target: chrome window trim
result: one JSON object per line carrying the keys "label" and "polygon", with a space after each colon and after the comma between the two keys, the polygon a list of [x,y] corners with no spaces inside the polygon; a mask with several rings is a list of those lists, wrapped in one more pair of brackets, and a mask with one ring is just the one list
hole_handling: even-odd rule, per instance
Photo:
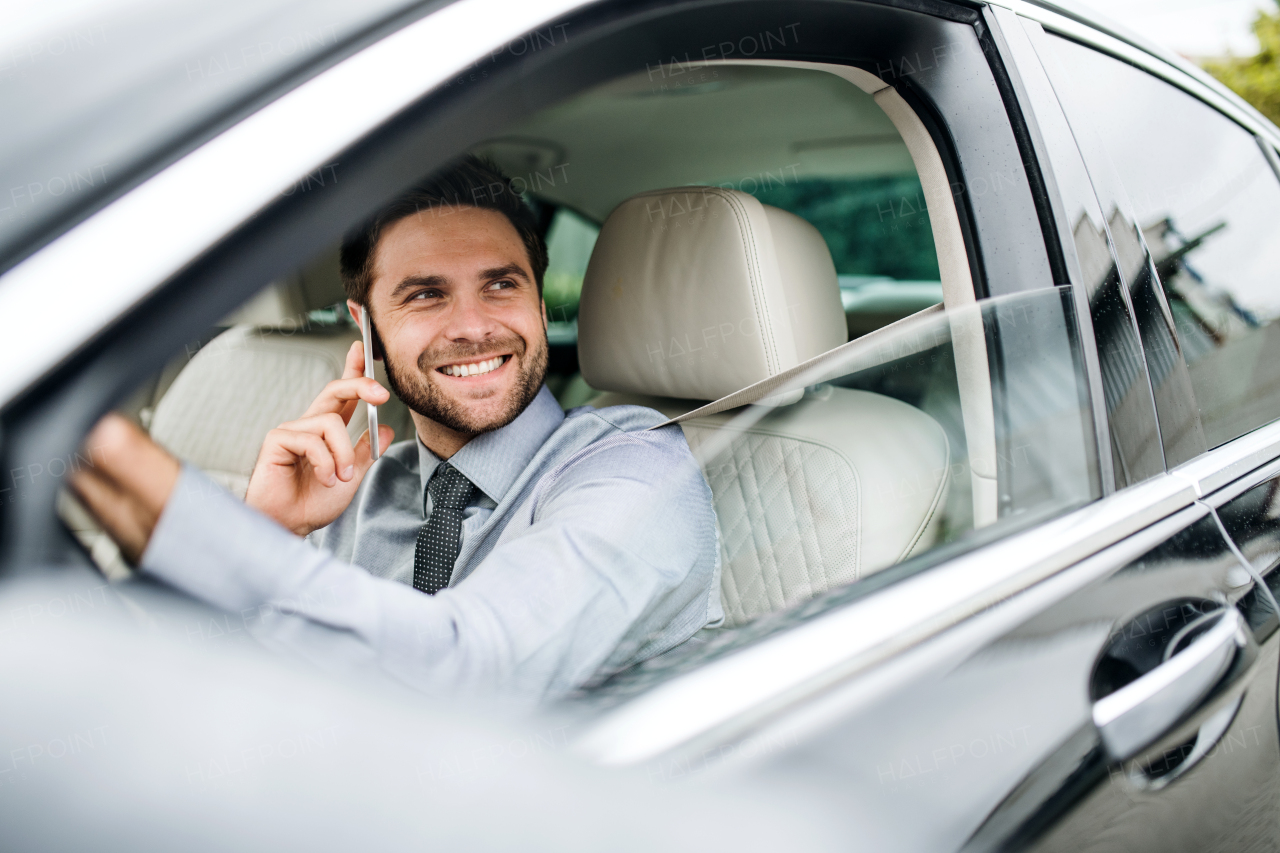
{"label": "chrome window trim", "polygon": [[1201,502],[1215,509],[1218,509],[1258,485],[1280,474],[1280,458],[1269,463],[1204,498]]}
{"label": "chrome window trim", "polygon": [[1092,12],[1080,9],[1069,2],[1051,2],[1047,0],[989,0],[988,4],[1009,9],[1020,16],[1038,23],[1048,31],[1071,38],[1137,66],[1174,85],[1211,106],[1251,132],[1268,140],[1274,145],[1280,145],[1280,130],[1252,107],[1196,66],[1167,50],[1127,31],[1122,27],[1102,21]]}
{"label": "chrome window trim", "polygon": [[1237,483],[1241,478],[1280,456],[1280,420],[1259,428],[1181,465],[1170,472],[1170,476],[1182,479],[1193,489],[1197,498],[1202,498],[1217,492],[1229,484]]}
{"label": "chrome window trim", "polygon": [[0,377],[0,400],[7,403],[72,354],[89,339],[307,175],[322,166],[456,73],[537,27],[585,4],[589,0],[458,0],[393,33],[308,80],[182,158],[48,244],[0,277],[0,316],[10,318],[11,333],[0,338],[0,358],[8,367]]}
{"label": "chrome window trim", "polygon": [[602,716],[575,742],[574,749],[589,759],[607,765],[634,765],[697,743],[728,740],[742,732],[763,725],[826,692],[862,676],[978,615],[1086,560],[1192,505],[1194,501],[1280,456],[1279,421],[1214,449],[1170,472],[1128,488],[1065,515],[963,555],[946,564],[922,572],[867,597],[662,684]]}

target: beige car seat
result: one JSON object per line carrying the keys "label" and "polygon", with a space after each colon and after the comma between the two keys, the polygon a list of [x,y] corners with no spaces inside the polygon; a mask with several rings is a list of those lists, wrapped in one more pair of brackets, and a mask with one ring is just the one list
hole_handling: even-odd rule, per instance
{"label": "beige car seat", "polygon": [[[266,432],[281,423],[299,417],[327,382],[341,376],[350,344],[361,337],[354,324],[343,322],[340,310],[325,323],[309,313],[342,302],[345,298],[338,272],[336,250],[305,270],[273,284],[220,324],[229,327],[194,353],[180,353],[120,409],[147,428],[162,446],[205,471],[211,478],[242,498]],[[109,580],[121,580],[132,574],[114,543],[69,491],[60,492],[58,506],[60,516]],[[406,406],[394,397],[379,409],[380,422],[394,427],[397,441],[412,436],[414,428]],[[358,407],[348,428],[354,441],[368,427],[364,406]],[[380,362],[374,366],[378,379],[386,385],[385,373]]]}
{"label": "beige car seat", "polygon": [[[341,376],[350,344],[361,339],[357,326],[343,321],[344,305],[334,323],[321,323],[308,318],[308,312],[342,302],[345,298],[337,272],[337,257],[326,257],[322,263],[270,287],[227,320],[231,327],[200,349],[163,392],[148,419],[151,434],[162,446],[205,471],[211,478],[242,498],[266,432],[286,421],[300,417],[327,383]],[[390,402],[379,408],[380,422],[393,426],[396,442],[414,435],[407,408],[393,395]],[[366,409],[359,405],[347,429],[355,441],[367,428]],[[381,361],[375,364],[376,377],[389,388]]]}
{"label": "beige car seat", "polygon": [[[736,191],[704,186],[644,192],[623,202],[605,221],[586,273],[579,311],[579,357],[584,380],[603,393],[593,405],[641,404],[675,416],[785,370],[846,341],[845,321],[834,265],[821,235],[804,220]],[[751,425],[736,426],[733,411],[687,421],[681,425],[695,453],[721,431],[731,430],[727,447],[700,461],[714,497],[722,555],[722,597],[728,625],[737,625],[860,579],[928,548],[937,538],[949,467],[949,448],[944,430],[924,412],[892,398],[856,390],[825,386],[769,401],[778,407]]]}

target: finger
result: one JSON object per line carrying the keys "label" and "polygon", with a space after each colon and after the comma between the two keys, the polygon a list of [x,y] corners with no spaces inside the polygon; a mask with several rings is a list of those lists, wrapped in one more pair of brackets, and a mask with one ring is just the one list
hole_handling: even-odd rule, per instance
{"label": "finger", "polygon": [[90,514],[119,547],[128,560],[136,565],[145,549],[155,522],[155,517],[125,490],[109,478],[87,467],[72,475],[70,482],[72,490]]}
{"label": "finger", "polygon": [[90,513],[108,533],[113,533],[113,525],[107,521],[119,511],[126,497],[124,490],[110,478],[86,466],[70,475],[69,482],[72,491]]}
{"label": "finger", "polygon": [[[372,455],[369,439],[369,432],[367,428],[361,435],[355,446],[355,464],[357,476],[362,478],[374,461]],[[394,438],[395,432],[393,428],[388,425],[382,424],[379,428],[380,451],[384,454]]]}
{"label": "finger", "polygon": [[143,431],[130,421],[114,413],[109,413],[98,422],[85,439],[84,450],[90,465],[145,505],[148,511],[158,516],[165,504],[180,473],[180,464],[177,459],[161,448]]}
{"label": "finger", "polygon": [[338,414],[326,414],[282,425],[282,428],[297,432],[305,432],[320,436],[327,446],[332,457],[337,475],[342,481],[349,481],[354,474],[354,451],[346,423]]}
{"label": "finger", "polygon": [[347,421],[343,420],[340,415],[330,413],[298,419],[281,424],[277,429],[315,435],[324,440],[333,458],[336,472],[339,478],[345,481],[350,479],[354,462],[354,450],[347,426]]}
{"label": "finger", "polygon": [[338,483],[335,471],[335,464],[332,454],[323,438],[316,434],[282,429],[271,430],[264,446],[265,461],[272,464],[294,466],[303,460],[311,464],[316,479],[328,488]]}
{"label": "finger", "polygon": [[328,383],[304,414],[303,418],[326,413],[342,413],[350,402],[362,400],[379,406],[388,401],[390,393],[375,380],[363,377],[336,379]]}
{"label": "finger", "polygon": [[345,361],[344,372],[342,378],[347,379],[363,376],[365,367],[364,362],[364,355],[363,342],[358,340],[353,342],[348,351]]}

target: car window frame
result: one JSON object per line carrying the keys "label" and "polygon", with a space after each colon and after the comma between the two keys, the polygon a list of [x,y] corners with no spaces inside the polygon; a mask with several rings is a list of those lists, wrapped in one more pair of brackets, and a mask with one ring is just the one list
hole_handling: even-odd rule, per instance
{"label": "car window frame", "polygon": [[[505,29],[492,27],[491,0],[461,0],[407,26],[313,78],[159,173],[0,277],[0,301],[9,316],[26,317],[28,333],[5,339],[11,368],[0,380],[0,427],[6,431],[2,450],[14,471],[72,448],[98,417],[147,375],[146,361],[159,362],[204,331],[202,317],[226,315],[260,285],[290,270],[341,237],[353,217],[372,212],[416,170],[433,167],[523,115],[581,89],[584,76],[549,75],[543,89],[528,88],[526,62],[550,64],[551,49],[521,58],[495,48],[536,28],[552,26],[547,16],[572,9],[562,25],[602,36],[564,43],[559,54],[599,65],[636,68],[651,51],[648,38],[630,45],[616,41],[618,19],[651,28],[679,18],[685,25],[671,33],[690,43],[689,22],[720,33],[724,24],[711,3],[691,2],[648,17],[614,0],[585,5],[579,0],[546,0],[520,6],[522,17],[501,16]],[[70,559],[75,552],[51,512],[59,487],[50,479],[25,485],[23,499],[0,523],[0,561]],[[746,6],[754,14],[780,15],[798,7],[819,22],[834,15],[923,27],[937,35],[937,27],[972,25],[979,17],[971,8],[940,3],[930,16],[877,3],[848,7],[792,0],[773,7]],[[342,156],[346,180],[316,193],[287,192],[317,165]],[[478,56],[488,65],[497,52],[485,85],[471,89],[456,79],[456,70]],[[415,71],[370,105],[364,84],[407,65]],[[805,61],[829,51],[824,41],[840,31],[815,25],[815,39],[784,54]],[[203,199],[194,221],[184,221],[174,239],[174,210],[185,194]],[[221,176],[250,161],[255,170],[234,172],[251,187],[241,198]],[[935,125],[929,128],[947,164],[953,163],[946,133]],[[450,48],[423,64],[422,49],[442,37]],[[55,306],[43,294],[46,281],[58,281],[62,290]],[[895,79],[912,99],[926,80]],[[80,275],[80,258],[96,258],[96,276]],[[989,152],[971,143],[968,156],[989,164]],[[1001,263],[1023,263],[1021,249],[1001,254]],[[1021,164],[1010,135],[1005,152],[1010,162]],[[189,316],[160,318],[185,303]],[[323,139],[312,139],[313,121],[324,126]],[[601,53],[599,45],[612,37],[613,54]],[[197,189],[223,197],[212,205]],[[463,39],[453,29],[475,33]]]}
{"label": "car window frame", "polygon": [[[1073,173],[1045,181],[1052,189],[1052,200],[1078,305],[1077,316],[1083,338],[1089,341],[1085,355],[1095,387],[1094,414],[1098,429],[1098,447],[1105,494],[1168,470],[1146,344],[1135,311],[1134,297],[1120,261],[1112,231],[1103,212],[1110,195],[1121,189],[1118,201],[1121,210],[1129,210],[1129,201],[1117,179],[1098,172],[1098,159],[1088,143],[1102,144],[1092,127],[1073,127],[1059,89],[1062,84],[1051,72],[1057,56],[1045,54],[1045,30],[1038,24],[999,8],[991,8],[991,21],[1003,47],[1015,56],[1022,97],[1036,129],[1035,142],[1052,168]],[[1073,224],[1067,212],[1068,202],[1079,205],[1101,224],[1104,251],[1111,262],[1110,276],[1097,282],[1087,281]],[[1099,331],[1095,326],[1095,299],[1103,300],[1097,307],[1105,306],[1108,295],[1122,304],[1110,306],[1124,315],[1121,326]],[[1126,396],[1135,392],[1143,398],[1133,406],[1118,405],[1111,412],[1104,399],[1123,390]],[[1127,369],[1137,377],[1128,389],[1107,386],[1107,380],[1116,384]],[[1067,185],[1084,198],[1067,198],[1059,188]],[[1109,348],[1109,371],[1104,374],[1103,346]],[[1110,168],[1110,161],[1103,159],[1102,169]],[[1099,334],[1112,336],[1100,344]]]}
{"label": "car window frame", "polygon": [[[336,194],[308,199],[310,221],[286,200],[273,197],[265,209],[251,206],[240,221],[224,210],[196,248],[190,244],[147,269],[120,261],[134,289],[111,293],[115,306],[74,304],[81,316],[94,314],[96,332],[62,329],[65,353],[46,354],[46,365],[63,360],[27,387],[11,379],[8,404],[1,415],[7,439],[1,449],[12,462],[48,458],[54,447],[73,447],[106,408],[147,375],[148,359],[195,337],[204,326],[199,318],[222,317],[259,284],[278,274],[283,263],[281,245],[290,239],[289,252],[305,256],[309,248],[320,248],[334,238],[332,221],[317,229],[316,221],[343,201],[343,226],[349,224],[351,197]],[[969,242],[968,261],[983,274],[1018,283],[1018,270],[1043,270],[1032,277],[1048,288],[1053,283],[1031,191],[1019,184],[1000,199],[975,200],[973,192],[963,192],[957,215]],[[962,160],[989,167],[994,151],[1019,170],[1024,161],[1008,119],[1005,102],[992,80],[981,111],[963,110],[969,126],[959,153],[951,147],[952,129],[944,125],[930,96],[947,89],[947,82],[891,73],[892,85],[924,125],[950,177],[963,177]],[[78,551],[51,511],[58,485],[47,479],[4,515],[0,537],[0,564],[77,562]],[[895,9],[922,39],[942,25],[973,27],[977,44],[979,15],[968,8],[938,5],[938,18]],[[0,281],[0,303],[7,297],[32,298],[18,285],[46,280],[51,267],[33,263]],[[1011,241],[997,257],[984,259],[977,247],[992,234],[1008,228],[1011,217],[1021,218],[1027,239]],[[76,230],[45,250],[68,266],[77,253]],[[117,233],[120,210],[110,208],[78,227]],[[437,123],[433,143],[452,154],[464,148]],[[392,123],[401,136],[422,133],[427,109],[414,120]],[[459,108],[454,92],[440,93],[433,107],[457,118]],[[886,6],[870,3],[839,14],[886,15]],[[529,92],[513,84],[511,99],[530,111]],[[354,199],[372,210],[379,200],[375,186]],[[293,159],[295,173],[305,175],[316,155]],[[984,51],[973,51],[974,67],[990,73]],[[947,552],[908,567],[913,572],[954,554]],[[116,204],[128,215],[130,205],[145,202],[132,194]],[[313,99],[324,75],[303,85]],[[469,108],[496,124],[498,111]],[[984,541],[980,537],[965,541],[960,550],[976,548]],[[389,166],[371,175],[386,184]],[[389,144],[383,138],[360,142],[366,147]],[[152,180],[162,184],[174,174],[167,170]],[[514,79],[520,67],[508,62],[507,69]],[[207,146],[192,157],[212,157]],[[995,134],[984,120],[997,119]],[[268,121],[258,114],[256,129]],[[341,75],[342,63],[328,73]],[[405,30],[425,25],[425,18]],[[484,0],[469,0],[477,9]],[[564,84],[576,92],[578,83]],[[208,169],[208,159],[196,164]]]}
{"label": "car window frame", "polygon": [[[896,594],[913,631],[894,625],[894,647],[872,637],[857,648],[827,643],[831,626],[852,618],[853,608],[843,608],[815,621],[724,660],[724,668],[693,673],[706,684],[743,677],[760,683],[754,696],[733,696],[734,707],[715,703],[709,713],[722,715],[713,725],[741,726],[871,669],[1062,571],[1087,553],[1118,541],[1191,502],[1201,481],[1168,475],[995,543],[971,543],[967,553],[938,555],[957,581],[945,585],[933,572],[921,572],[879,590]],[[66,341],[67,353],[47,359],[45,369],[74,351],[83,363],[63,363],[51,373],[28,372],[39,385],[6,392],[4,453],[11,461],[39,458],[53,447],[73,447],[105,407],[143,377],[148,355],[190,338],[199,318],[220,317],[276,271],[280,255],[252,242],[296,237],[302,247],[323,245],[331,234],[307,234],[313,223],[280,207],[255,217],[249,230],[210,238],[214,243],[184,259],[179,274],[163,280],[134,282],[133,299],[99,316],[87,346],[82,338]],[[5,564],[47,562],[66,556],[40,547],[39,538],[51,536],[53,489],[34,493],[22,511],[5,513],[1,559]],[[780,641],[792,647],[815,643],[814,636],[840,657],[817,660],[821,671],[779,672],[766,681],[741,662],[774,655]],[[1203,475],[1206,481],[1235,465],[1246,465],[1255,455],[1280,453],[1280,428],[1218,449],[1216,469]],[[137,330],[166,328],[166,336],[138,340]],[[857,603],[886,607],[884,596],[872,593]],[[372,208],[379,200],[372,190],[358,200]],[[1038,232],[1032,253],[1044,253],[1044,237]],[[456,138],[445,135],[439,145],[456,150]],[[195,272],[187,266],[195,258],[210,268]],[[946,140],[946,129],[933,127],[934,138]],[[0,302],[13,289],[0,283]],[[923,105],[923,95],[913,91],[914,105]],[[699,726],[709,721],[705,715],[690,720]],[[78,394],[83,398],[74,406],[67,401]],[[709,728],[688,735],[695,740]],[[967,591],[957,599],[955,589]]]}

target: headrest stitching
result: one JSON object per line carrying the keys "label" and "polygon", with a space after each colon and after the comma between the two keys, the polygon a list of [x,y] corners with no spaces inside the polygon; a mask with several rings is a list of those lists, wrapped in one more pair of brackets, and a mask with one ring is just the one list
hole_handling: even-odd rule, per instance
{"label": "headrest stitching", "polygon": [[740,229],[750,242],[756,263],[751,263],[752,258],[748,256],[748,266],[752,271],[752,294],[753,304],[757,313],[757,324],[765,347],[766,357],[770,360],[769,373],[774,376],[782,370],[776,341],[770,320],[768,339],[765,339],[766,318],[770,316],[766,306],[762,305],[761,301],[766,298],[764,291],[763,272],[760,262],[760,253],[755,234],[745,209],[740,200],[731,194],[727,193],[721,196],[739,221]]}

